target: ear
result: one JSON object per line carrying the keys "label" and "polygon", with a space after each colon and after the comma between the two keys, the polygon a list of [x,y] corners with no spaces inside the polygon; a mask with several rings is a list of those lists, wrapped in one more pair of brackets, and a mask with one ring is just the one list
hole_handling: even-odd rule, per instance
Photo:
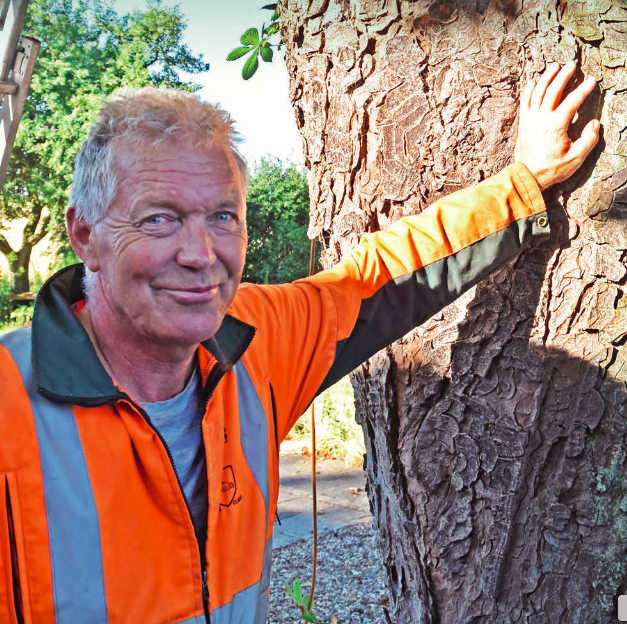
{"label": "ear", "polygon": [[100,267],[98,260],[97,248],[94,230],[94,227],[90,225],[82,218],[78,216],[76,207],[72,206],[66,210],[66,216],[67,230],[72,247],[81,260],[85,263],[86,267],[93,272],[98,271]]}

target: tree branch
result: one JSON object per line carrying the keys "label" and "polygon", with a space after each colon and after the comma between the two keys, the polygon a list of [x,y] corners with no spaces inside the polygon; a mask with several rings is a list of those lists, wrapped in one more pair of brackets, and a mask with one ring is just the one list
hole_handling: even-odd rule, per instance
{"label": "tree branch", "polygon": [[25,241],[32,246],[34,246],[40,242],[48,233],[47,229],[49,224],[51,220],[51,216],[49,212],[48,214],[46,214],[41,222],[39,230],[33,234]]}
{"label": "tree branch", "polygon": [[5,237],[4,234],[0,233],[0,253],[1,253],[7,257],[13,253],[15,253],[8,241]]}
{"label": "tree branch", "polygon": [[24,244],[33,244],[31,241],[36,234],[37,227],[40,221],[43,206],[39,202],[35,201],[31,203],[31,209],[29,212],[28,219],[23,231],[23,240]]}

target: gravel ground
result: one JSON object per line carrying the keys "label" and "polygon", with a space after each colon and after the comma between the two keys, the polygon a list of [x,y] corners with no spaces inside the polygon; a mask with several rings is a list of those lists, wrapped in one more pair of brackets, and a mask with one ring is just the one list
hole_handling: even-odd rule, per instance
{"label": "gravel ground", "polygon": [[[374,533],[369,524],[354,524],[319,537],[318,569],[314,611],[319,620],[333,624],[387,624],[384,610],[389,601],[381,559],[375,543]],[[312,538],[274,549],[268,624],[300,624],[299,612],[285,591],[284,582],[300,578],[305,586],[303,593],[307,593],[311,576]]]}

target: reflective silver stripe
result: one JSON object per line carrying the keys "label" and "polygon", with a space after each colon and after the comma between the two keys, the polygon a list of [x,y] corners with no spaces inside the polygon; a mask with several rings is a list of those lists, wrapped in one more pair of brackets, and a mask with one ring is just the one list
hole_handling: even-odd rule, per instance
{"label": "reflective silver stripe", "polygon": [[[263,497],[265,505],[265,526],[267,530],[269,520],[270,496],[270,484],[268,472],[268,418],[260,398],[250,376],[242,362],[238,362],[234,367],[237,381],[241,444],[246,460]],[[237,593],[229,603],[213,611],[211,615],[211,624],[265,624],[268,610],[268,593],[272,556],[272,539],[265,544],[260,580],[253,585]]]}
{"label": "reflective silver stripe", "polygon": [[83,450],[72,406],[51,403],[37,394],[32,377],[30,328],[24,328],[2,336],[0,341],[9,351],[19,369],[29,397],[35,421],[42,471],[52,567],[53,592],[56,624],[104,624],[108,623],[98,517]]}
{"label": "reflective silver stripe", "polygon": [[268,608],[268,590],[270,578],[272,555],[272,539],[269,539],[264,550],[262,577],[259,582],[236,594],[230,603],[219,608],[211,613],[211,624],[266,624]]}
{"label": "reflective silver stripe", "polygon": [[252,381],[244,365],[239,361],[234,368],[237,378],[238,400],[241,444],[248,464],[262,493],[266,508],[266,523],[268,519],[269,507],[269,493],[270,489],[268,471],[268,424],[266,412]]}

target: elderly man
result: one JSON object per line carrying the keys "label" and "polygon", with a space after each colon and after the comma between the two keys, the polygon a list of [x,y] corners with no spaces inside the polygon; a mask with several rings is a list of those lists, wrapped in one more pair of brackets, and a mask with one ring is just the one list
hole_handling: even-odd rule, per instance
{"label": "elderly man", "polygon": [[388,231],[370,236],[337,267],[287,286],[239,286],[246,249],[246,170],[228,114],[185,93],[153,90],[123,91],[108,100],[78,157],[67,222],[70,240],[84,264],[63,269],[44,285],[36,302],[33,326],[2,336],[0,351],[0,622],[45,624],[169,623],[260,624],[266,621],[273,522],[278,490],[278,444],[316,394],[517,255],[532,239],[546,236],[549,226],[540,190],[573,174],[597,141],[599,124],[592,121],[574,144],[565,132],[578,108],[595,85],[587,80],[561,103],[562,92],[576,68],[552,67],[523,93],[517,163],[473,189],[457,192],[417,216],[398,221]]}

